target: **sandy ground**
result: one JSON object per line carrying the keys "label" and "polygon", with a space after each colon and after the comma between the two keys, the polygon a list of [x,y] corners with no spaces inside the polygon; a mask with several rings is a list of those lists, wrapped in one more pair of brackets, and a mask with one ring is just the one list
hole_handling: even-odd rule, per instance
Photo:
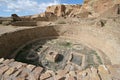
{"label": "sandy ground", "polygon": [[0,34],[2,34],[12,32],[19,30],[30,28],[33,28],[31,27],[17,27],[9,25],[9,26],[0,25]]}

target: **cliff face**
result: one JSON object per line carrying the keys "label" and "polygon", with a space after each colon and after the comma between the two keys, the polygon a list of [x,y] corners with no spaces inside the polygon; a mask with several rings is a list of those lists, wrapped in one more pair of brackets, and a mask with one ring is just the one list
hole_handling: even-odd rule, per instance
{"label": "cliff face", "polygon": [[[116,15],[119,11],[120,13],[120,6],[115,6],[118,4],[120,4],[120,0],[85,0],[83,5],[56,5],[47,7],[46,11],[44,12],[50,12],[56,15],[57,16],[76,17],[80,17],[84,18],[89,17],[95,17],[102,16],[100,15],[106,12],[106,11]],[[115,13],[112,13],[113,12]]]}
{"label": "cliff face", "polygon": [[70,16],[70,17],[75,15],[76,13],[77,15],[77,11],[79,11],[81,7],[81,5],[53,5],[55,6],[51,6],[47,7],[46,12],[52,12],[53,13],[57,16]]}
{"label": "cliff face", "polygon": [[[91,16],[96,16],[97,17],[97,16],[100,16],[101,14],[103,14],[103,13],[108,13],[109,14],[109,11],[110,13],[114,12],[114,15],[117,14],[118,11],[119,9],[119,6],[116,6],[117,4],[120,4],[120,0],[85,0],[83,6],[82,6],[82,11],[86,10],[86,11],[88,11],[92,13]],[[107,11],[107,12],[106,11]],[[111,11],[111,12],[110,11]]]}

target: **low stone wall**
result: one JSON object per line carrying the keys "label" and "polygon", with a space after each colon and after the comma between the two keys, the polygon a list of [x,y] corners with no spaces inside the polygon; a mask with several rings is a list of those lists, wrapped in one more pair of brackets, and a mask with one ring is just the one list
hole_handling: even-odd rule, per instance
{"label": "low stone wall", "polygon": [[37,26],[37,25],[36,21],[16,21],[18,22],[13,22],[12,25],[15,26]]}
{"label": "low stone wall", "polygon": [[49,21],[47,17],[40,17],[36,18],[33,18],[33,20],[40,21]]}
{"label": "low stone wall", "polygon": [[38,21],[53,21],[57,20],[57,17],[39,17],[37,18],[33,18],[33,20]]}

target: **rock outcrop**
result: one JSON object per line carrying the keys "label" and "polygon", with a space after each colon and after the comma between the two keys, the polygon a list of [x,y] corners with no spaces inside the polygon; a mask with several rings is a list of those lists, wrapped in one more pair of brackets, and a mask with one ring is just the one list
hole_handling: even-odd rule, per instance
{"label": "rock outcrop", "polygon": [[78,17],[82,18],[93,17],[97,17],[102,15],[103,14],[116,15],[120,14],[120,5],[119,7],[120,1],[118,0],[94,0],[96,1],[90,0],[85,0],[83,5],[55,5],[47,7],[46,11],[44,12],[51,13],[52,13],[56,15],[56,16],[67,17]]}
{"label": "rock outcrop", "polygon": [[50,12],[43,12],[45,13],[38,14],[31,16],[32,21],[33,20],[40,21],[51,21],[56,20],[57,17],[54,13]]}
{"label": "rock outcrop", "polygon": [[82,5],[55,5],[47,7],[47,8],[45,12],[50,12],[56,15],[57,16],[63,16],[61,17],[66,16],[67,16],[71,17],[76,15],[76,13],[77,15],[80,10],[81,6]]}
{"label": "rock outcrop", "polygon": [[46,9],[46,11],[40,14],[32,15],[33,16],[24,17],[23,20],[29,20],[44,21],[52,21],[57,19],[57,17],[70,17],[85,18],[89,18],[93,17],[91,18],[102,17],[100,16],[104,17],[113,16],[120,15],[120,1],[118,0],[94,0],[96,1],[90,0],[85,0],[83,5],[66,5],[62,4],[60,5],[56,5],[48,6]]}
{"label": "rock outcrop", "polygon": [[120,4],[120,1],[118,0],[85,0],[83,6],[81,7],[82,11],[83,13],[83,11],[87,11],[91,13],[92,14],[88,16],[93,17],[97,17],[102,15],[100,14],[106,14],[104,13],[109,14],[112,16],[113,14],[116,15],[118,14],[119,8],[118,4]]}

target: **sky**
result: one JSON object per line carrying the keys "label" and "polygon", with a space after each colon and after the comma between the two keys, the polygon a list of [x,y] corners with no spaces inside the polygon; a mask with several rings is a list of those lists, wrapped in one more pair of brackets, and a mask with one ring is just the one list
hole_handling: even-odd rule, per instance
{"label": "sky", "polygon": [[0,0],[0,17],[5,16],[3,17],[11,16],[11,14],[15,14],[14,13],[19,15],[20,16],[29,15],[38,14],[44,12],[47,6],[55,5],[60,4],[82,4],[83,2],[83,0]]}

